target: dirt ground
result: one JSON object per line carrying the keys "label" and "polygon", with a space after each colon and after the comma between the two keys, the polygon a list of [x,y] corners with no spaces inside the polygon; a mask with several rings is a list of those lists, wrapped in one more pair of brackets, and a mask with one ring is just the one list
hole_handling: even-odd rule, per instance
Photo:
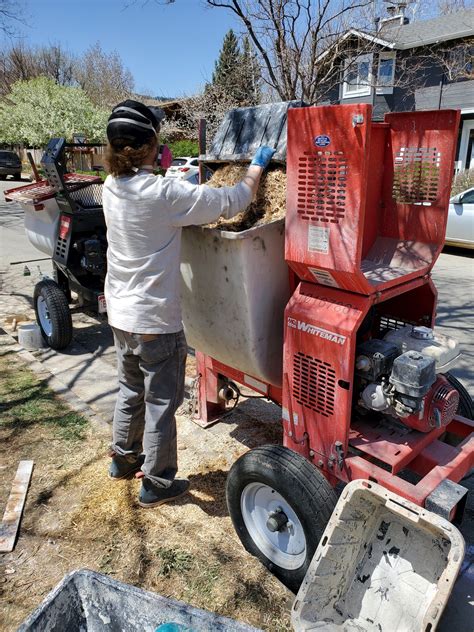
{"label": "dirt ground", "polygon": [[[178,419],[180,475],[190,477],[192,493],[173,504],[146,510],[139,508],[136,502],[140,483],[136,480],[114,482],[108,478],[107,436],[64,406],[11,352],[0,349],[0,452],[0,505],[5,505],[19,460],[32,459],[35,464],[18,542],[13,552],[0,558],[0,630],[14,630],[64,576],[73,569],[87,568],[108,574],[119,580],[235,618],[266,630],[289,630],[290,593],[242,548],[229,519],[225,502],[225,482],[230,463],[248,448],[231,439],[222,443],[221,457],[205,460],[188,422]],[[279,440],[279,430],[275,429],[275,443]]]}

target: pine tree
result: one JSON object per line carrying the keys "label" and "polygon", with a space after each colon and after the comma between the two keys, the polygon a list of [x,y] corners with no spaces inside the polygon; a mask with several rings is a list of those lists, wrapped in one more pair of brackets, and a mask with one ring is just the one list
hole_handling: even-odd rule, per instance
{"label": "pine tree", "polygon": [[248,38],[244,37],[242,50],[240,49],[239,40],[231,29],[225,36],[220,54],[215,66],[211,86],[206,87],[206,93],[212,88],[213,92],[226,94],[226,100],[230,98],[237,106],[248,106],[257,104],[260,100],[260,73],[257,61]]}
{"label": "pine tree", "polygon": [[241,55],[238,40],[231,28],[225,36],[218,60],[215,65],[215,69],[212,78],[212,84],[221,86],[226,89],[232,89],[235,76],[238,71],[238,67]]}

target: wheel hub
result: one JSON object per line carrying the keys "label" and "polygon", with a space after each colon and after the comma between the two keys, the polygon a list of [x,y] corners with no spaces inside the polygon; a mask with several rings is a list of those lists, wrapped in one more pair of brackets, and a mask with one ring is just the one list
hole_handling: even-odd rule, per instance
{"label": "wheel hub", "polygon": [[254,482],[249,484],[242,490],[241,499],[241,508],[243,520],[251,538],[260,551],[275,565],[288,570],[294,570],[300,568],[306,558],[307,547],[306,538],[303,527],[295,511],[288,501],[277,491],[264,483]]}
{"label": "wheel hub", "polygon": [[51,336],[52,334],[53,327],[48,307],[46,302],[44,298],[40,295],[37,302],[38,317],[41,326],[46,336]]}
{"label": "wheel hub", "polygon": [[270,513],[267,521],[266,525],[270,532],[275,532],[282,531],[288,524],[288,518],[286,514],[279,508],[279,509],[275,511]]}

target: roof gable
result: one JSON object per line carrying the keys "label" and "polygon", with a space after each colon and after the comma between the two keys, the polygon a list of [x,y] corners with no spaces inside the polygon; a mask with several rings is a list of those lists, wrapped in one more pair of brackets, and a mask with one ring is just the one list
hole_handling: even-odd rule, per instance
{"label": "roof gable", "polygon": [[437,18],[415,22],[404,25],[393,26],[382,28],[377,35],[382,39],[393,42],[396,49],[406,49],[433,44],[440,42],[474,36],[474,8],[461,11],[441,16]]}
{"label": "roof gable", "polygon": [[393,50],[403,50],[474,36],[474,9],[468,9],[454,13],[445,15],[433,19],[415,22],[411,24],[383,27],[376,33],[369,33],[355,29],[350,29],[326,50],[318,56],[317,61],[323,60],[335,46],[351,37],[355,37]]}

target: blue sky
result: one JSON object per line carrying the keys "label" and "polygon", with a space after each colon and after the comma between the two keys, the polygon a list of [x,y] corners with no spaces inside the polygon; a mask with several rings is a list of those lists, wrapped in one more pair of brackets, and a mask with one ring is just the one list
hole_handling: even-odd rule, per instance
{"label": "blue sky", "polygon": [[124,64],[134,75],[136,92],[173,97],[195,93],[211,76],[225,34],[231,28],[240,32],[240,25],[226,9],[206,8],[204,0],[177,0],[169,6],[160,6],[153,0],[23,0],[27,25],[20,28],[25,43],[44,45],[60,42],[69,52],[80,53],[98,40],[104,50],[108,52],[115,50],[120,54]]}

